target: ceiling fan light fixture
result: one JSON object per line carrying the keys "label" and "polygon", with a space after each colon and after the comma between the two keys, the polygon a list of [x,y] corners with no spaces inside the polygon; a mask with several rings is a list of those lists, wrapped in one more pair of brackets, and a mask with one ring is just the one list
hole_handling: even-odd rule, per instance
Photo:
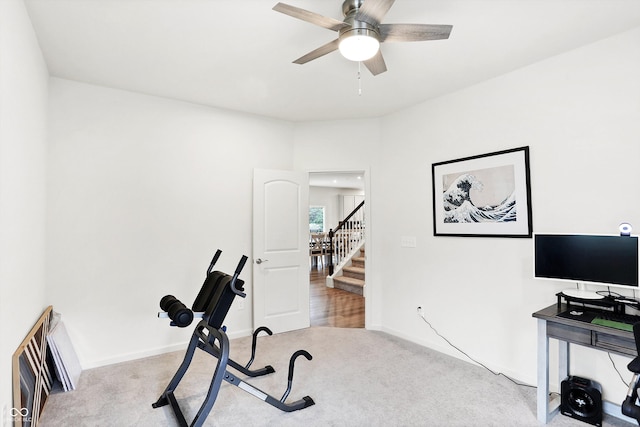
{"label": "ceiling fan light fixture", "polygon": [[377,35],[374,31],[364,28],[356,28],[342,34],[340,37],[339,49],[341,54],[347,59],[353,61],[365,61],[375,56],[379,49],[380,45]]}

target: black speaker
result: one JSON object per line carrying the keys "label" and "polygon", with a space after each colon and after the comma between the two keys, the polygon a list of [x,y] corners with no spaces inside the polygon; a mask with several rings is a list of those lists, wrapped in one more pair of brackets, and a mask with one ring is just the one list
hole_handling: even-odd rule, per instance
{"label": "black speaker", "polygon": [[562,414],[596,426],[602,426],[603,409],[602,406],[602,390],[600,384],[592,380],[574,376],[570,376],[561,383],[561,402],[560,411]]}

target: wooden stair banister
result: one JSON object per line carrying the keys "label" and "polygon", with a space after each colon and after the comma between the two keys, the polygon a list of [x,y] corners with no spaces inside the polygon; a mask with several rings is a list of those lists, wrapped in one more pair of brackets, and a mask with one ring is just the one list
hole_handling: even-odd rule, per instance
{"label": "wooden stair banister", "polygon": [[[334,255],[335,261],[338,265],[344,257],[357,245],[363,240],[364,220],[364,207],[365,201],[363,200],[354,210],[341,221],[339,221],[338,226],[334,229],[330,229],[328,234],[329,240],[329,275],[333,275],[334,271]],[[360,234],[357,239],[351,239],[356,231]],[[350,221],[356,214],[359,218],[359,221]],[[334,244],[334,238],[338,237]]]}

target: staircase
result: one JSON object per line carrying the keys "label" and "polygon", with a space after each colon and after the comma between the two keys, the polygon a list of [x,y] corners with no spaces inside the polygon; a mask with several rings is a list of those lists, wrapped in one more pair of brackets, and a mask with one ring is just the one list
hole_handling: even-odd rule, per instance
{"label": "staircase", "polygon": [[365,251],[363,246],[360,250],[359,254],[351,258],[351,265],[343,267],[341,276],[337,276],[333,278],[333,286],[336,288],[360,295],[363,295],[363,289],[365,285]]}

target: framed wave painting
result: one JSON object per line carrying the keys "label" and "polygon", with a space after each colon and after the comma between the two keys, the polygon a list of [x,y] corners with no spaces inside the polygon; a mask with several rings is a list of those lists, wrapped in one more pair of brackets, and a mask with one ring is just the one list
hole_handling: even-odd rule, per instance
{"label": "framed wave painting", "polygon": [[432,164],[434,236],[490,237],[532,237],[532,223],[529,160],[529,146],[512,149]]}

